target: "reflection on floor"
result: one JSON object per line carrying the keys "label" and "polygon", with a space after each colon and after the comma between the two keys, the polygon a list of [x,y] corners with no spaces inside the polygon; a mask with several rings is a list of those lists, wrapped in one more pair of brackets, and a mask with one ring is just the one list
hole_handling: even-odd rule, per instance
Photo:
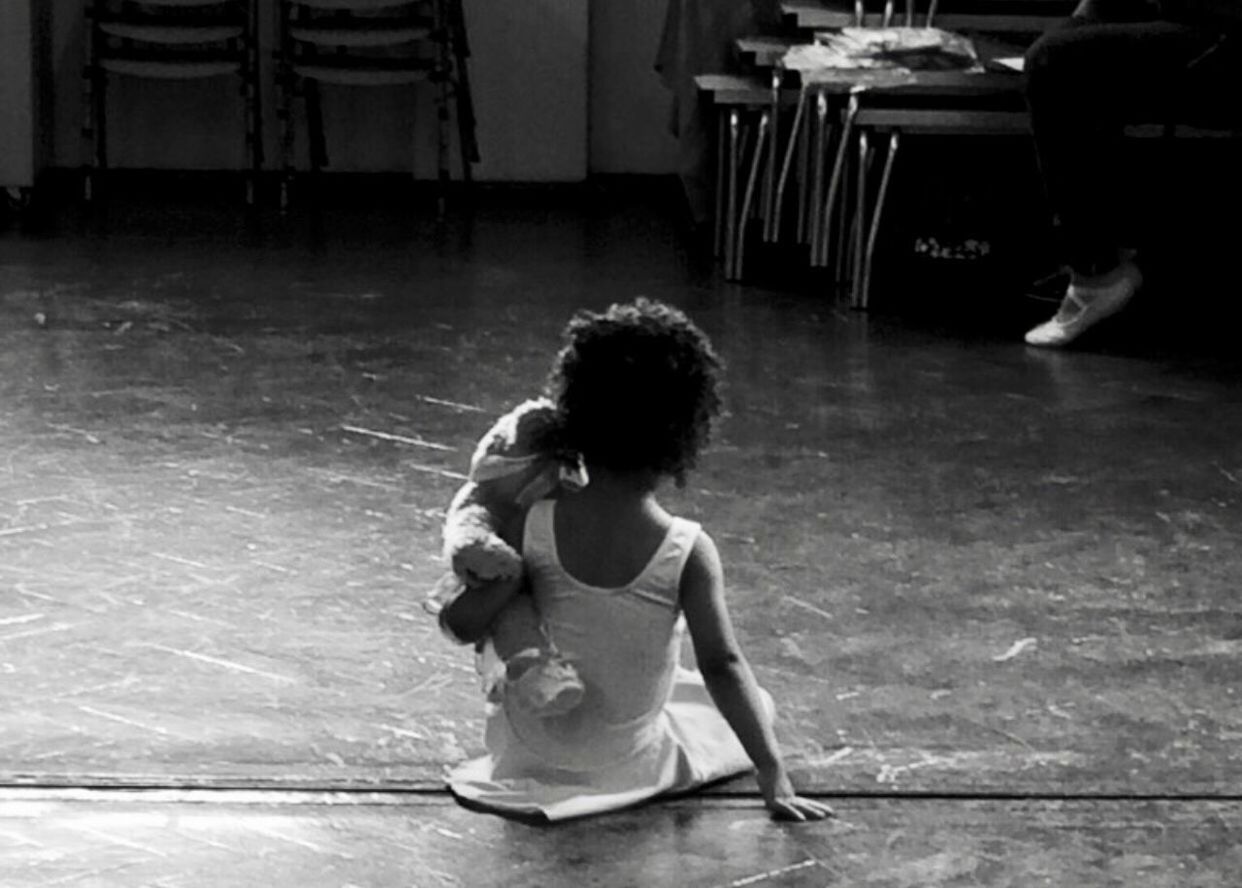
{"label": "reflection on floor", "polygon": [[[1025,318],[965,329],[848,312],[823,295],[723,285],[685,249],[664,212],[609,193],[588,204],[529,195],[494,199],[443,229],[383,205],[346,204],[318,215],[247,223],[229,206],[116,202],[106,221],[64,211],[39,230],[0,235],[0,771],[11,791],[0,804],[0,885],[487,885],[614,884],[777,885],[1225,884],[1242,862],[1227,835],[1242,819],[1241,691],[1242,413],[1237,362],[1227,353],[1149,351],[1123,341],[1124,324],[1069,353],[1034,352],[1016,343]],[[729,362],[729,417],[699,473],[669,503],[711,529],[725,555],[736,624],[758,673],[779,702],[781,738],[802,787],[842,799],[840,824],[798,829],[769,824],[743,779],[714,794],[564,828],[542,831],[460,811],[440,792],[440,769],[480,750],[481,710],[469,655],[440,638],[419,605],[437,575],[440,513],[489,417],[538,390],[568,314],[641,293],[682,305],[706,327]],[[51,787],[166,787],[153,794]]]}
{"label": "reflection on floor", "polygon": [[811,826],[774,824],[749,800],[683,800],[591,820],[541,828],[473,814],[433,797],[358,796],[200,795],[128,798],[0,800],[0,868],[6,888],[33,888],[60,884],[188,888],[232,888],[243,885],[300,886],[387,886],[508,888],[512,886],[692,886],[696,888],[871,886],[890,888],[955,886],[1168,885],[1232,888],[1242,857],[1235,835],[1242,826],[1242,806],[1237,803],[982,801],[851,799],[837,802],[838,819]]}

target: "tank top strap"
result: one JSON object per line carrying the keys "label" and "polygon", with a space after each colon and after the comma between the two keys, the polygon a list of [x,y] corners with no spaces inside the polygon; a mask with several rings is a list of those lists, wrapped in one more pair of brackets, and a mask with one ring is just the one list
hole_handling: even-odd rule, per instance
{"label": "tank top strap", "polygon": [[554,500],[542,499],[531,504],[526,515],[523,531],[522,556],[530,564],[537,562],[545,562],[555,557],[555,543],[553,518]]}
{"label": "tank top strap", "polygon": [[[677,609],[681,575],[702,528],[698,523],[674,516],[660,545],[640,575],[625,586],[610,591],[627,594]],[[545,499],[533,503],[527,513],[523,532],[522,555],[532,576],[539,575],[558,586],[565,583],[580,586],[566,571],[560,561],[555,538],[554,512],[555,500]]]}
{"label": "tank top strap", "polygon": [[664,604],[675,609],[679,607],[679,593],[681,576],[701,530],[701,524],[682,518],[674,517],[665,538],[645,571],[631,586],[631,593],[644,599]]}

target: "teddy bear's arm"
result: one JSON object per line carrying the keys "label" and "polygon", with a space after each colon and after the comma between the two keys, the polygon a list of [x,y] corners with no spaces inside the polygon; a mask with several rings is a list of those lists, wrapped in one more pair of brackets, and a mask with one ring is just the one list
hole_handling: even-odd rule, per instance
{"label": "teddy bear's arm", "polygon": [[472,644],[486,637],[498,616],[521,591],[523,580],[520,576],[498,580],[476,586],[467,586],[443,608],[439,616],[440,625],[451,637],[459,642]]}
{"label": "teddy bear's arm", "polygon": [[506,523],[510,523],[513,507],[498,501],[489,481],[481,484],[469,483],[462,486],[452,500],[447,513],[443,531],[444,555],[452,566],[453,572],[467,584],[475,584],[519,575],[521,571],[521,558],[514,546],[503,538],[502,529]]}

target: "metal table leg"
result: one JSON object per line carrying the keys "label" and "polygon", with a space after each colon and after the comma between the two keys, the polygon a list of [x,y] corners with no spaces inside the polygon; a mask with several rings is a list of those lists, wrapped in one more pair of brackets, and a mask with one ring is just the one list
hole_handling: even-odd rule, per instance
{"label": "metal table leg", "polygon": [[858,93],[851,93],[843,120],[841,134],[822,214],[824,222],[823,230],[818,233],[818,241],[822,266],[827,264],[832,213],[841,184],[842,176],[850,143],[854,120],[859,110]]}
{"label": "metal table leg", "polygon": [[808,209],[812,204],[808,199],[808,189],[811,183],[812,147],[812,126],[808,124],[801,128],[799,143],[797,205],[796,232],[796,243],[801,244],[807,243],[808,215]]}
{"label": "metal table leg", "polygon": [[828,101],[822,90],[817,96],[816,121],[816,129],[813,147],[813,166],[810,218],[810,228],[811,248],[810,263],[813,268],[820,264],[820,234],[826,223],[819,213],[820,197],[823,186],[825,156],[827,148],[825,136],[827,128],[827,119]]}
{"label": "metal table leg", "polygon": [[876,199],[867,240],[862,276],[860,307],[864,309],[869,307],[871,276],[876,245],[891,176],[900,143],[900,132],[895,130],[890,136],[888,149]]}
{"label": "metal table leg", "polygon": [[864,257],[864,241],[867,224],[867,184],[871,154],[868,132],[864,129],[858,136],[857,174],[854,217],[852,221],[852,260],[850,264],[851,294],[851,307],[859,308],[861,301],[862,268]]}
{"label": "metal table leg", "polygon": [[773,70],[771,86],[771,105],[768,122],[768,137],[767,162],[764,180],[763,201],[763,242],[774,242],[776,191],[776,166],[779,149],[779,132],[780,90],[783,79],[783,73],[779,66]]}
{"label": "metal table leg", "polygon": [[729,279],[739,281],[742,277],[747,225],[767,143],[766,133],[770,125],[769,112],[765,111],[761,114],[758,124],[748,179],[743,198],[736,235],[737,241],[734,251],[734,260]]}
{"label": "metal table leg", "polygon": [[846,158],[847,168],[843,170],[841,191],[834,210],[834,226],[832,234],[833,245],[832,250],[834,273],[833,280],[835,292],[841,292],[848,280],[849,273],[848,262],[850,253],[848,246],[851,242],[852,234],[851,225],[852,217],[850,201],[852,194],[851,184],[852,178],[849,167],[850,159],[847,151]]}
{"label": "metal table leg", "polygon": [[714,226],[714,257],[720,260],[724,247],[724,232],[726,209],[725,201],[726,179],[726,172],[728,164],[727,150],[729,126],[729,120],[723,108],[717,110],[717,139],[715,155],[716,173]]}
{"label": "metal table leg", "polygon": [[[766,239],[770,242],[779,242],[784,195],[792,163],[802,139],[801,135],[802,123],[806,103],[807,91],[804,87],[801,93],[789,134],[787,147],[776,185],[773,191],[771,209],[769,215],[770,223]],[[776,145],[774,141],[770,162],[776,153]]]}
{"label": "metal table leg", "polygon": [[724,259],[726,278],[730,275],[733,266],[736,237],[735,233],[736,227],[736,193],[738,165],[738,148],[740,124],[740,116],[738,110],[730,110],[729,125],[726,192],[726,197]]}

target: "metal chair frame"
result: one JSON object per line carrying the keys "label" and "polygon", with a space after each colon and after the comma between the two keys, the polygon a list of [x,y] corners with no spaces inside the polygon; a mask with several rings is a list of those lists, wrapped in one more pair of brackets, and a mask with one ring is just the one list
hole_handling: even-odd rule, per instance
{"label": "metal chair frame", "polygon": [[321,84],[330,83],[351,86],[381,86],[429,83],[434,86],[437,127],[438,212],[444,213],[450,181],[451,120],[456,117],[461,178],[467,185],[473,181],[473,166],[479,159],[474,110],[468,74],[469,49],[461,0],[277,0],[277,116],[281,132],[282,172],[280,186],[280,207],[286,209],[295,169],[295,138],[292,114],[296,97],[305,102],[311,170],[315,174],[328,165],[322,108]]}
{"label": "metal chair frame", "polygon": [[88,143],[87,161],[83,166],[83,197],[89,202],[96,197],[98,175],[108,169],[107,118],[108,76],[125,75],[151,79],[197,79],[223,75],[238,75],[243,103],[245,152],[250,164],[245,187],[246,202],[253,205],[263,161],[262,121],[258,58],[258,0],[139,0],[119,4],[108,0],[87,0],[83,77],[83,111],[82,136]]}

